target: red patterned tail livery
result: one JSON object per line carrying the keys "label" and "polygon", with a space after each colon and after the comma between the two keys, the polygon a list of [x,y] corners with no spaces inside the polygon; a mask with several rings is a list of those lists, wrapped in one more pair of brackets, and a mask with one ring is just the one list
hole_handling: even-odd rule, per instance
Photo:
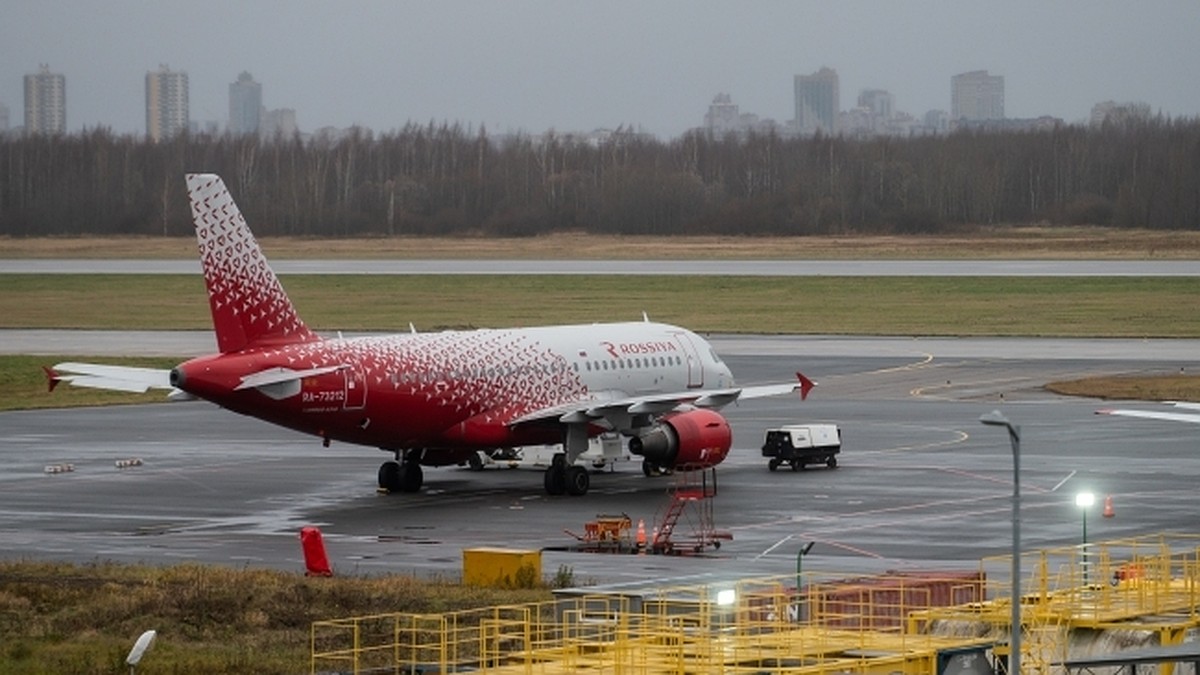
{"label": "red patterned tail livery", "polygon": [[214,174],[189,174],[185,177],[218,345],[221,353],[231,353],[251,347],[310,342],[318,339],[298,316],[221,178]]}

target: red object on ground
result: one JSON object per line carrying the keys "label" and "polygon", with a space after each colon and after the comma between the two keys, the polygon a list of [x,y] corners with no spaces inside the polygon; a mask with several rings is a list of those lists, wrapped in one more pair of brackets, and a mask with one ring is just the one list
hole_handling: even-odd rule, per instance
{"label": "red object on ground", "polygon": [[302,528],[300,532],[300,538],[304,552],[307,576],[317,576],[332,577],[333,573],[327,557],[321,533],[318,527],[308,526]]}

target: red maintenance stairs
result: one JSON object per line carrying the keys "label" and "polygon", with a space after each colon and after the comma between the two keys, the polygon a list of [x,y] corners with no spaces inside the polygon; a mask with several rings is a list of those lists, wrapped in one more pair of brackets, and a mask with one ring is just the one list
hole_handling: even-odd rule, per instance
{"label": "red maintenance stairs", "polygon": [[707,548],[719,549],[721,540],[732,540],[731,532],[716,530],[713,515],[713,499],[717,493],[715,467],[704,470],[677,472],[673,484],[668,491],[671,498],[661,516],[656,519],[656,525],[648,548],[650,553],[682,555],[702,553]]}

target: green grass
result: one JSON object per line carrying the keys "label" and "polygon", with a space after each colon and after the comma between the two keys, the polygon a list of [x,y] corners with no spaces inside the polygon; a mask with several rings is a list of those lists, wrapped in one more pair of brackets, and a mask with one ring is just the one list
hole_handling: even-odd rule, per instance
{"label": "green grass", "polygon": [[[410,322],[422,330],[456,327],[497,327],[639,319],[645,311],[652,319],[680,324],[701,332],[951,336],[1154,337],[1200,337],[1200,312],[1195,311],[1198,282],[1188,278],[817,277],[413,276],[301,275],[282,279],[305,322],[319,330],[405,330]],[[4,275],[5,291],[0,297],[0,328],[173,329],[208,329],[211,325],[203,283],[197,276],[153,275]]]}
{"label": "green grass", "polygon": [[[639,319],[644,311],[653,319],[680,324],[702,332],[798,334],[1188,338],[1200,337],[1200,312],[1195,311],[1198,282],[1188,278],[812,277],[416,276],[298,275],[283,280],[302,317],[318,330],[405,330],[410,322],[420,329],[495,327]],[[4,275],[5,291],[0,296],[0,328],[210,330],[211,322],[202,280],[194,275]],[[118,359],[0,356],[0,409],[162,401],[162,391],[140,396],[64,387],[48,395],[41,367],[66,359],[168,368],[183,359]]]}

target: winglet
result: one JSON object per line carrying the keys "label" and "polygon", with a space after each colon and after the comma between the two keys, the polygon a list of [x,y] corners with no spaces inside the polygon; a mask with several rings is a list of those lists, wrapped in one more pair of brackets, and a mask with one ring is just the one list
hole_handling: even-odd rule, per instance
{"label": "winglet", "polygon": [[58,372],[47,366],[41,366],[47,378],[48,386],[48,392],[53,392],[57,386],[61,382],[61,378]]}
{"label": "winglet", "polygon": [[818,384],[808,378],[800,372],[797,372],[796,375],[800,383],[801,399],[805,401],[809,393]]}

